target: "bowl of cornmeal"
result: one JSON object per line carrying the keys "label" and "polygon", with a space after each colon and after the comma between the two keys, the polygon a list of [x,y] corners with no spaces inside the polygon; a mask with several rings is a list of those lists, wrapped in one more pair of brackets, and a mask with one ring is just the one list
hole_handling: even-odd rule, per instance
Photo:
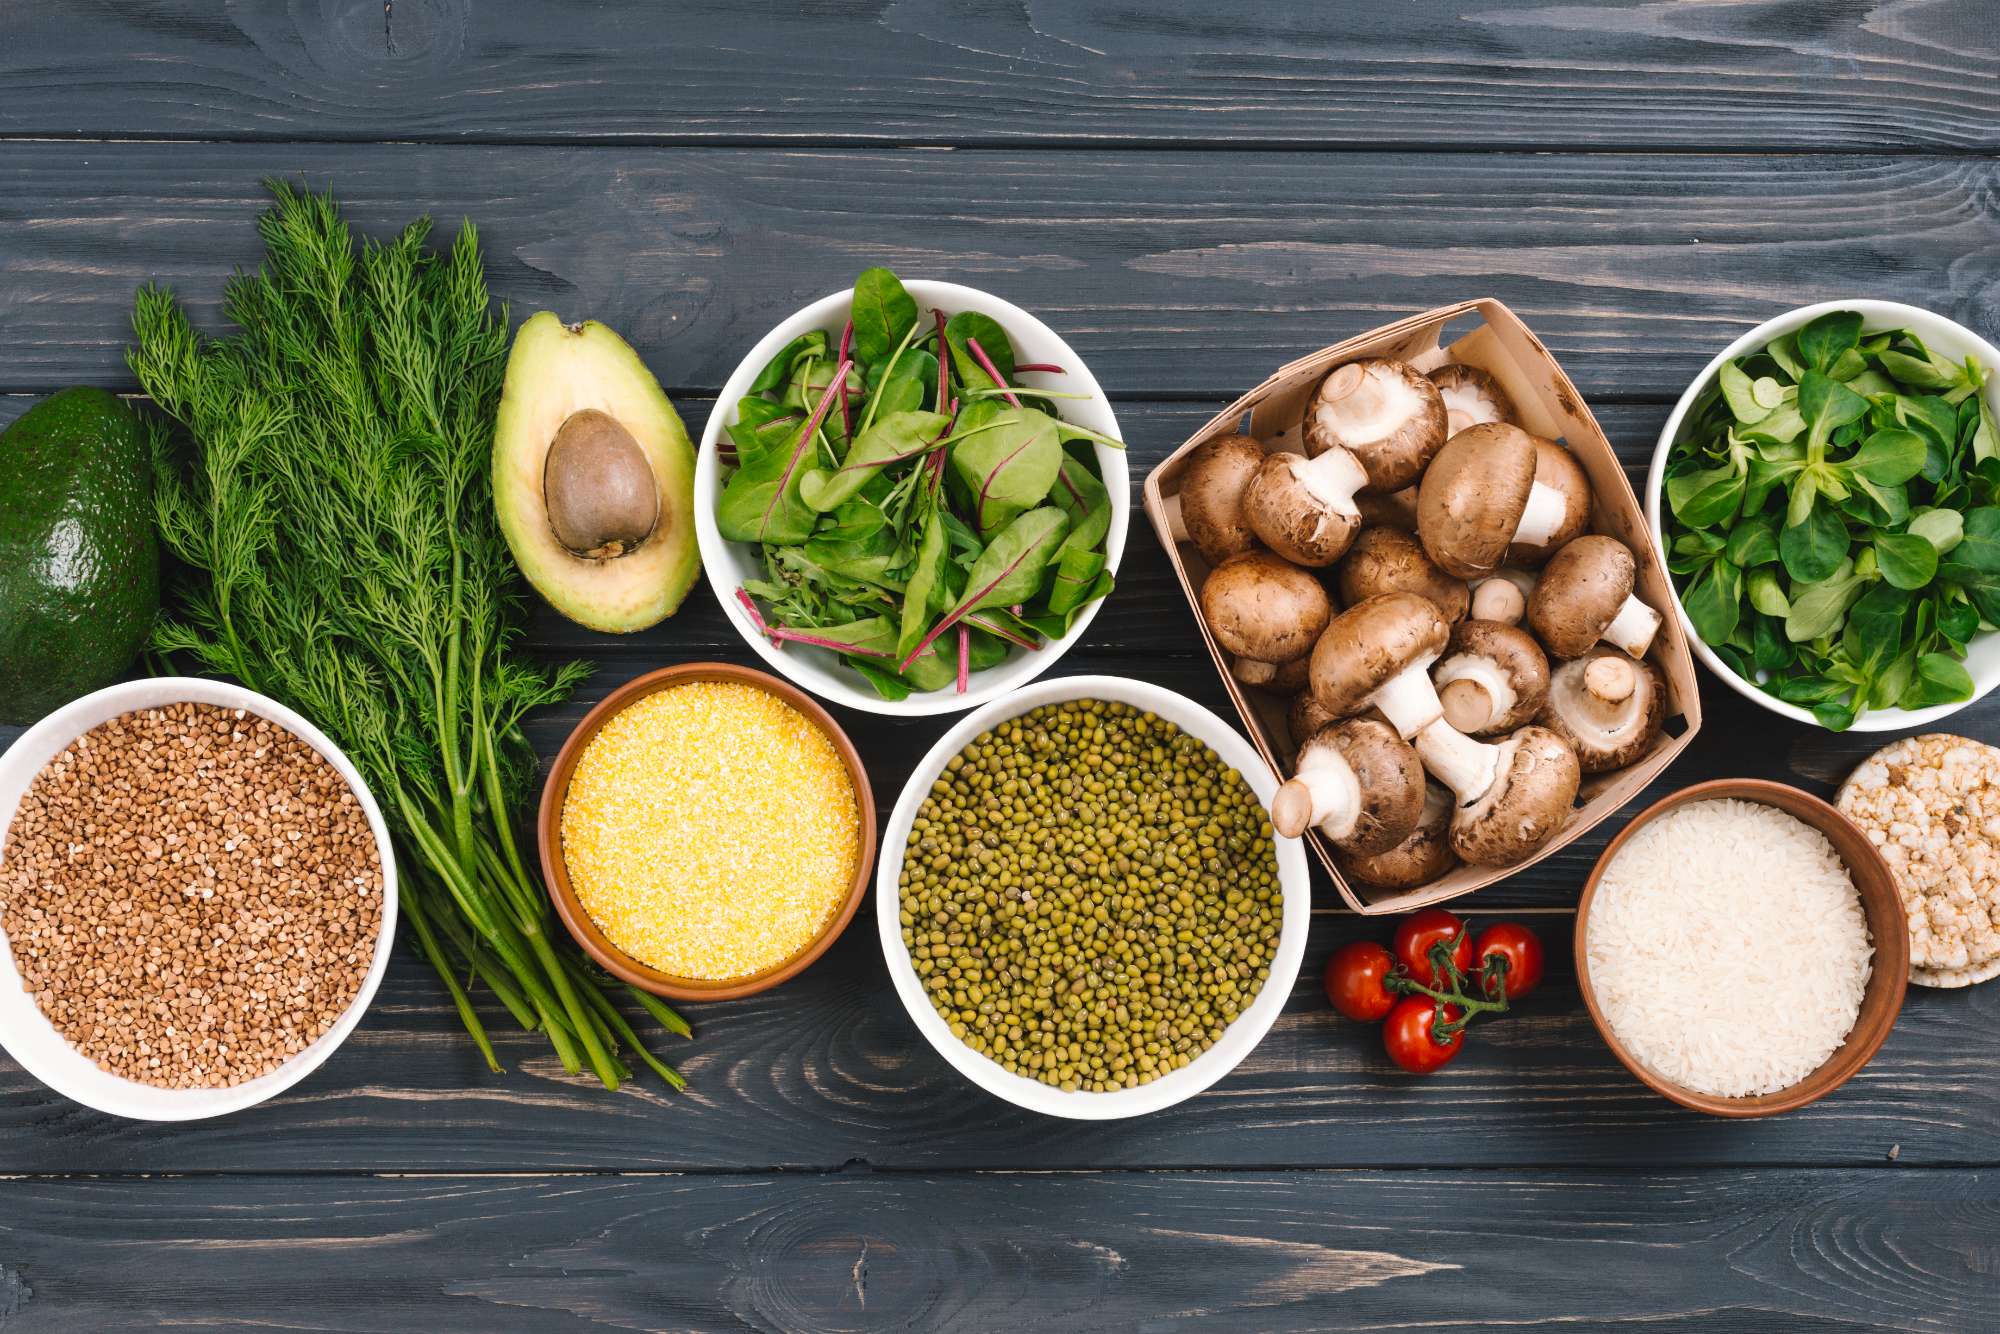
{"label": "bowl of cornmeal", "polygon": [[876,811],[865,771],[849,738],[820,704],[778,677],[731,664],[695,663],[660,669],[618,687],[585,716],[556,756],[540,805],[539,840],[544,876],[558,913],[582,949],[611,975],[658,995],[685,1001],[732,999],[762,991],[796,975],[824,953],[852,919],[870,878],[876,847]]}

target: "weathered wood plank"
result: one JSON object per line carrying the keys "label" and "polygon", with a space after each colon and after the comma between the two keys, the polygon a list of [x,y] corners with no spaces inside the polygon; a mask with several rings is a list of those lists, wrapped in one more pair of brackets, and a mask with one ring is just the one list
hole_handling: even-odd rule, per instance
{"label": "weathered wood plank", "polygon": [[9,76],[0,88],[0,128],[13,134],[194,137],[983,143],[1190,142],[1321,144],[1597,145],[1990,149],[2000,138],[1993,97],[2000,62],[1979,0],[1918,4],[1507,5],[1471,9],[1439,0],[1361,6],[1296,3],[1216,8],[1190,0],[1133,6],[1106,1],[970,8],[932,1],[875,6],[614,3],[552,6],[529,0],[403,0],[299,6],[225,6],[213,0],[170,0],[135,8],[18,0],[0,18]]}
{"label": "weathered wood plank", "polygon": [[[540,1038],[504,1028],[505,1015],[486,1006],[507,1074],[487,1074],[436,983],[413,954],[401,953],[368,1018],[329,1064],[281,1099],[241,1115],[162,1131],[89,1113],[45,1091],[0,1057],[0,1172],[433,1171],[832,1169],[856,1160],[879,1169],[1484,1166],[1519,1164],[1696,1166],[1993,1164],[2000,1159],[2000,1071],[1991,1059],[1991,1032],[2000,1019],[2000,988],[1912,992],[1899,1025],[1874,1063],[1834,1096],[1788,1117],[1728,1125],[1671,1107],[1617,1065],[1592,1028],[1575,990],[1566,911],[1526,915],[1549,946],[1549,981],[1515,1013],[1475,1028],[1461,1056],[1437,1076],[1412,1079],[1387,1062],[1376,1030],[1334,1016],[1319,992],[1319,973],[1332,950],[1351,938],[1387,939],[1389,925],[1332,911],[1316,913],[1302,977],[1276,1027],[1233,1075],[1188,1104],[1130,1122],[1064,1123],[1020,1111],[971,1086],[921,1039],[890,987],[869,906],[830,953],[800,978],[762,997],[689,1008],[697,1041],[664,1046],[691,1082],[679,1097],[649,1080],[614,1094],[562,1073]],[[1475,923],[1495,919],[1477,899]]]}
{"label": "weathered wood plank", "polygon": [[1614,1325],[1741,1331],[1844,1327],[1954,1332],[2000,1323],[2000,1230],[1991,1173],[1756,1172],[1700,1175],[1418,1173],[855,1175],[828,1176],[20,1181],[0,1183],[0,1323],[12,1334],[256,1325],[319,1330],[929,1329],[1242,1327],[1273,1331]]}
{"label": "weathered wood plank", "polygon": [[1037,312],[1073,342],[1114,395],[1229,399],[1297,355],[1412,311],[1486,293],[1514,305],[1592,397],[1672,398],[1713,351],[1750,324],[1804,301],[1846,295],[1896,297],[2000,333],[1990,301],[2000,240],[2000,161],[1966,158],[1185,153],[851,152],[227,144],[13,143],[0,163],[0,338],[9,351],[0,389],[39,389],[83,379],[121,385],[132,288],[151,279],[175,285],[202,314],[213,316],[227,272],[257,259],[258,178],[280,172],[332,185],[367,226],[398,224],[422,211],[481,223],[494,288],[523,312],[543,304],[618,327],[676,391],[714,391],[755,339],[805,301],[846,284],[870,260],[985,286]]}

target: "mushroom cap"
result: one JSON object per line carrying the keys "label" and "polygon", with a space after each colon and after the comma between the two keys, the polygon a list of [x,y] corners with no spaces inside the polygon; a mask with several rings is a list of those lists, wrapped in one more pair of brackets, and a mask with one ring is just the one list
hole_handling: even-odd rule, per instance
{"label": "mushroom cap", "polygon": [[1433,562],[1461,580],[1491,573],[1502,562],[1525,507],[1534,481],[1537,454],[1534,437],[1514,425],[1490,422],[1468,428],[1449,439],[1424,474],[1418,500],[1418,533]]}
{"label": "mushroom cap", "polygon": [[1307,403],[1301,425],[1307,455],[1316,456],[1337,445],[1353,451],[1367,473],[1371,490],[1396,491],[1416,481],[1447,438],[1447,417],[1443,399],[1435,384],[1405,362],[1381,358],[1365,358],[1336,367],[1324,378]]}
{"label": "mushroom cap", "polygon": [[1301,689],[1293,698],[1288,708],[1287,717],[1288,734],[1293,744],[1294,755],[1303,742],[1324,727],[1339,720],[1321,705],[1309,689]]}
{"label": "mushroom cap", "polygon": [[1578,756],[1563,738],[1546,728],[1531,724],[1498,743],[1502,749],[1499,770],[1491,787],[1473,803],[1459,807],[1452,817],[1451,840],[1455,852],[1465,863],[1501,867],[1523,861],[1552,837],[1567,823],[1581,778]]}
{"label": "mushroom cap", "polygon": [[1277,554],[1297,564],[1312,567],[1329,566],[1347,550],[1360,526],[1359,510],[1339,508],[1315,491],[1299,470],[1308,460],[1293,453],[1274,453],[1266,456],[1242,493],[1241,515],[1256,535]]}
{"label": "mushroom cap", "polygon": [[[1512,731],[1536,718],[1548,697],[1551,671],[1546,656],[1530,634],[1512,625],[1494,621],[1466,620],[1455,628],[1449,648],[1433,669],[1449,724],[1470,735],[1485,737]],[[1470,726],[1452,714],[1459,694],[1450,687],[1458,680],[1470,680],[1479,673],[1461,675],[1464,666],[1489,663],[1486,670],[1503,674],[1514,698],[1502,711]],[[1500,703],[1486,695],[1489,705]]]}
{"label": "mushroom cap", "polygon": [[1525,620],[1552,657],[1567,659],[1581,656],[1601,637],[1634,589],[1637,565],[1629,548],[1615,538],[1589,533],[1565,544],[1547,562],[1528,602]]}
{"label": "mushroom cap", "polygon": [[1541,543],[1511,542],[1504,559],[1509,565],[1533,568],[1541,565],[1558,549],[1588,529],[1592,514],[1594,499],[1590,481],[1577,459],[1559,443],[1535,435],[1536,460],[1533,482],[1563,493],[1566,504],[1563,520],[1546,541]]}
{"label": "mushroom cap", "polygon": [[[1560,663],[1551,675],[1549,692],[1540,717],[1541,724],[1566,739],[1575,751],[1583,774],[1594,774],[1626,767],[1647,752],[1663,726],[1665,693],[1659,674],[1649,662],[1633,659],[1614,646],[1600,644],[1577,658]],[[1621,698],[1609,698],[1599,690],[1600,679],[1609,675],[1612,695],[1624,690]]]}
{"label": "mushroom cap", "polygon": [[1448,432],[1454,434],[1472,425],[1496,422],[1519,425],[1519,416],[1514,403],[1495,377],[1481,368],[1463,363],[1448,363],[1432,370],[1427,376],[1439,389],[1447,410]]}
{"label": "mushroom cap", "polygon": [[1372,855],[1337,854],[1337,861],[1346,876],[1383,889],[1404,890],[1426,884],[1444,875],[1458,863],[1449,835],[1453,806],[1450,792],[1434,782],[1426,786],[1417,824],[1403,841],[1385,852]]}
{"label": "mushroom cap", "polygon": [[1316,746],[1330,746],[1340,754],[1355,776],[1360,795],[1360,810],[1353,829],[1345,838],[1329,838],[1337,848],[1362,855],[1385,852],[1402,842],[1416,826],[1424,803],[1426,775],[1416,750],[1383,721],[1356,717],[1318,730],[1301,746],[1300,759]]}
{"label": "mushroom cap", "polygon": [[1377,527],[1395,528],[1411,534],[1416,533],[1417,517],[1418,486],[1414,484],[1392,492],[1363,491],[1354,498],[1360,514],[1364,530]]}
{"label": "mushroom cap", "polygon": [[1449,630],[1446,620],[1431,600],[1410,592],[1391,592],[1368,598],[1354,605],[1329,622],[1312,650],[1311,671],[1312,690],[1319,703],[1337,716],[1346,717],[1363,710],[1382,686],[1411,666],[1439,654],[1448,642]]}
{"label": "mushroom cap", "polygon": [[1364,528],[1349,548],[1338,567],[1337,582],[1342,602],[1350,606],[1385,592],[1414,592],[1431,600],[1450,623],[1465,617],[1470,603],[1469,585],[1437,568],[1416,538],[1397,528]]}
{"label": "mushroom cap", "polygon": [[1275,665],[1308,654],[1329,621],[1332,609],[1327,592],[1317,577],[1265,551],[1257,550],[1231,557],[1212,570],[1199,593],[1204,619],[1214,637],[1233,655]]}
{"label": "mushroom cap", "polygon": [[1241,435],[1229,435],[1206,442],[1193,451],[1182,474],[1179,493],[1182,521],[1189,538],[1212,566],[1230,557],[1251,550],[1257,545],[1255,535],[1240,511],[1242,494],[1264,460],[1266,451],[1255,439]]}

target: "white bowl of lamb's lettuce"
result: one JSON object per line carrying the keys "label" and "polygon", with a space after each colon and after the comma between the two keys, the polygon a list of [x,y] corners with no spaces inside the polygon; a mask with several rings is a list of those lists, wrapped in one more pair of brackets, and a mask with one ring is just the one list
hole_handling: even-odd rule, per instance
{"label": "white bowl of lamb's lettuce", "polygon": [[1803,307],[1752,329],[1712,361],[1681,398],[1662,433],[1647,480],[1647,512],[1678,593],[1678,609],[1699,657],[1737,692],[1782,715],[1835,730],[1888,731],[1933,724],[2000,685],[2000,505],[1999,351],[1971,331],[1937,314],[1898,303],[1851,299]]}
{"label": "white bowl of lamb's lettuce", "polygon": [[869,269],[853,288],[811,303],[767,333],[729,378],[703,435],[695,478],[697,536],[709,585],[746,641],[779,673],[822,698],[862,710],[901,716],[969,709],[1036,678],[1083,634],[1112,585],[1129,524],[1129,483],[1115,415],[1095,379],[1070,347],[1041,321],[993,295],[948,282],[900,280],[887,269]]}

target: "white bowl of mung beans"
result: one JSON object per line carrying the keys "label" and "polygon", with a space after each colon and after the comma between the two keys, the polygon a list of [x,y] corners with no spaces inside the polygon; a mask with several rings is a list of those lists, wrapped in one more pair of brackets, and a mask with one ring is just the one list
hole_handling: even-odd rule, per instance
{"label": "white bowl of mung beans", "polygon": [[940,739],[917,765],[887,823],[877,871],[876,910],[882,946],[895,989],[920,1032],[954,1068],[988,1092],[1029,1110],[1072,1119],[1109,1120],[1155,1112],[1195,1096],[1231,1072],[1269,1031],[1296,983],[1309,924],[1311,883],[1302,844],[1276,836],[1265,815],[1277,781],[1248,742],[1214,713],[1179,695],[1139,680],[1081,675],[1038,682],[974,711]]}
{"label": "white bowl of mung beans", "polygon": [[349,758],[309,721],[275,701],[231,683],[195,678],[154,678],[116,684],[73,701],[40,720],[0,755],[0,1044],[27,1071],[55,1092],[98,1111],[142,1121],[186,1121],[243,1110],[289,1089],[330,1058],[357,1026],[386,973],[397,921],[398,893],[392,844],[377,803]]}

